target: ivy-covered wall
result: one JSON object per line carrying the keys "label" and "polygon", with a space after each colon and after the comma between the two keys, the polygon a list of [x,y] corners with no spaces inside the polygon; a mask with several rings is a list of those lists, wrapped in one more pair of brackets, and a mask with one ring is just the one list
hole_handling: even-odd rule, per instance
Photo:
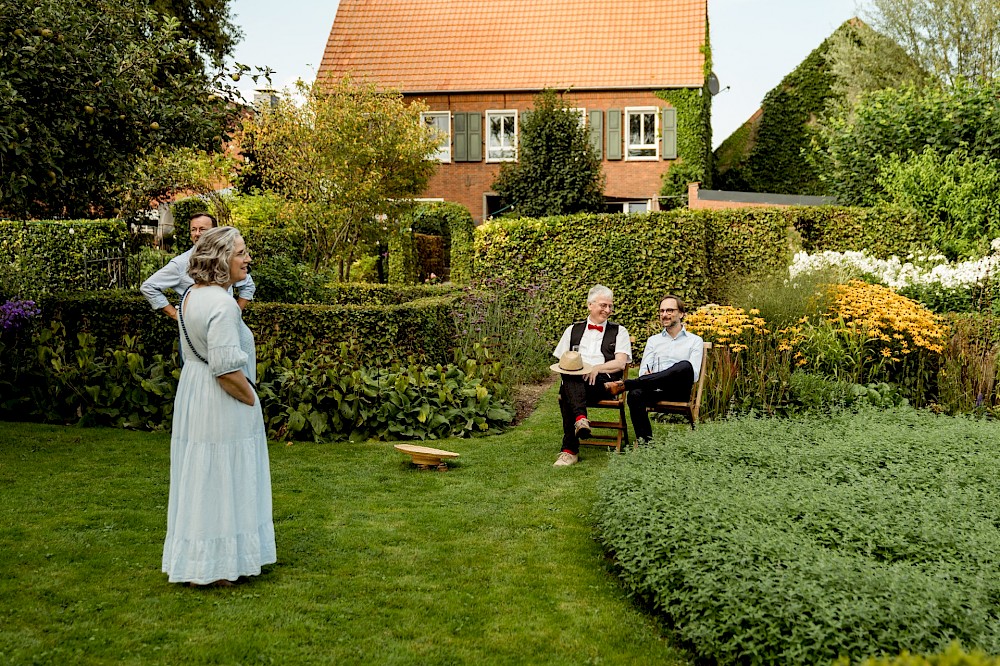
{"label": "ivy-covered wall", "polygon": [[[833,98],[833,77],[826,59],[832,36],[809,54],[804,61],[764,97],[759,118],[749,120],[715,150],[715,173],[713,181],[715,189],[800,195],[825,195],[827,191],[815,171],[801,155],[810,144],[809,125],[823,111],[829,99]],[[844,23],[835,33],[850,29],[849,23]]]}
{"label": "ivy-covered wall", "polygon": [[662,209],[667,210],[685,206],[687,202],[687,187],[689,182],[699,182],[706,188],[712,187],[713,169],[711,114],[711,95],[706,84],[712,72],[712,62],[708,31],[706,26],[705,46],[701,49],[705,56],[703,72],[706,85],[699,89],[683,89],[659,91],[655,94],[677,110],[677,159],[664,176],[660,192]]}

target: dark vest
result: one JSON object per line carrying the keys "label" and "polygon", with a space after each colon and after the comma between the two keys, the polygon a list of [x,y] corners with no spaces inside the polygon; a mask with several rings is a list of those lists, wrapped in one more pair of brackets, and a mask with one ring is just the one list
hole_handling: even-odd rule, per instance
{"label": "dark vest", "polygon": [[[601,345],[601,351],[606,362],[614,360],[616,351],[616,340],[619,328],[618,324],[607,321],[604,325],[603,339]],[[579,346],[582,336],[586,330],[587,324],[586,319],[585,321],[574,323],[571,330],[570,343],[570,347]],[[617,372],[615,373],[610,373],[612,377],[620,377],[622,373]]]}

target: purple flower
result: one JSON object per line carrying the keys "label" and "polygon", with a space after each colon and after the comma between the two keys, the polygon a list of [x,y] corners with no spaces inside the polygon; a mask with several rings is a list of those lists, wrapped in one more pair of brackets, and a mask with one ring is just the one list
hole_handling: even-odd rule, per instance
{"label": "purple flower", "polygon": [[26,300],[11,299],[0,306],[0,330],[16,330],[19,328],[32,317],[40,314],[41,310],[32,300]]}

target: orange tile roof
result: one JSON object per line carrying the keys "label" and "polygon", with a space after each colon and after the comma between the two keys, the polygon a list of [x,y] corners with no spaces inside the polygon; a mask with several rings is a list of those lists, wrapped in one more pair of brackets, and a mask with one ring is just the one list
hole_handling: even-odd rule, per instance
{"label": "orange tile roof", "polygon": [[653,89],[700,86],[704,83],[702,47],[706,39],[707,0],[341,0],[317,78],[339,78],[347,73],[410,93],[535,90],[544,88],[607,89]]}

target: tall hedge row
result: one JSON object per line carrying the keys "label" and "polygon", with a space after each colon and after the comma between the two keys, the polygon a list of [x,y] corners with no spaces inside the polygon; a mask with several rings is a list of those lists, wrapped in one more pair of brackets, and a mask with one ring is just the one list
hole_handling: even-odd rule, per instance
{"label": "tall hedge row", "polygon": [[[494,220],[477,228],[475,277],[521,288],[541,282],[547,284],[546,305],[552,317],[542,325],[546,335],[555,338],[568,322],[585,317],[585,292],[598,282],[616,291],[614,320],[626,325],[639,340],[655,325],[655,303],[665,292],[677,293],[696,306],[720,298],[732,281],[750,279],[758,275],[785,269],[792,250],[866,250],[875,256],[904,255],[929,242],[928,229],[915,212],[897,208],[852,208],[825,206],[821,207],[747,208],[708,211],[683,209],[636,215],[583,215],[537,219]],[[799,232],[800,244],[789,236],[792,230]]]}
{"label": "tall hedge row", "polygon": [[864,250],[870,255],[885,259],[891,255],[904,256],[919,246],[929,246],[931,236],[929,228],[916,211],[901,208],[887,207],[870,208],[825,206],[821,207],[795,207],[784,210],[803,239],[803,249],[810,252]]}
{"label": "tall hedge row", "polygon": [[554,340],[569,322],[586,316],[586,291],[598,282],[615,290],[615,312],[611,319],[623,324],[639,339],[654,327],[657,300],[670,291],[696,304],[705,303],[720,282],[769,268],[784,267],[788,258],[784,218],[743,210],[715,213],[681,210],[667,212],[642,214],[591,215],[494,221],[477,228],[475,273],[480,280],[492,280],[518,288],[542,282],[546,287],[543,298],[551,315],[543,325],[544,333]]}
{"label": "tall hedge row", "polygon": [[88,288],[85,260],[97,258],[107,252],[130,252],[128,228],[123,220],[77,220],[72,221],[0,221],[0,271],[11,274],[8,278],[20,281],[18,288],[22,295],[34,295],[58,291]]}

